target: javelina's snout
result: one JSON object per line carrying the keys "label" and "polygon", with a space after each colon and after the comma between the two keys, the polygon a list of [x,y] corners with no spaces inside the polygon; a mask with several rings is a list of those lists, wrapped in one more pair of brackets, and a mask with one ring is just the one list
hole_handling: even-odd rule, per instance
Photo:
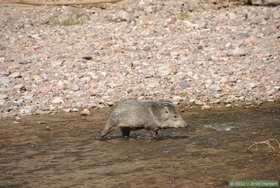
{"label": "javelina's snout", "polygon": [[180,122],[178,128],[188,128],[189,126],[190,125],[183,120],[184,121]]}
{"label": "javelina's snout", "polygon": [[189,126],[184,120],[182,117],[178,117],[172,120],[171,121],[170,123],[173,124],[169,127],[180,128],[185,128]]}

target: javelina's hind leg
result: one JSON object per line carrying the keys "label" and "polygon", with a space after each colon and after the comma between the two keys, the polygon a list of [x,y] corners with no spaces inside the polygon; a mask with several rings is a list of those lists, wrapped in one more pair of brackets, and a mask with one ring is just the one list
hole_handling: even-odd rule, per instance
{"label": "javelina's hind leg", "polygon": [[121,130],[123,139],[124,138],[129,138],[130,132],[130,128],[128,127],[122,127]]}
{"label": "javelina's hind leg", "polygon": [[100,138],[103,138],[109,134],[111,131],[112,133],[112,131],[114,127],[109,121],[108,121],[105,126],[105,127],[102,131],[100,136],[102,137]]}

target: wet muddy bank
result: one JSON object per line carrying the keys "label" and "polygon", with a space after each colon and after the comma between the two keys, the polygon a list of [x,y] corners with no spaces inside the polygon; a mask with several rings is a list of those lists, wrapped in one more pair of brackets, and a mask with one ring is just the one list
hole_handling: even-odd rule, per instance
{"label": "wet muddy bank", "polygon": [[[21,119],[9,119],[1,120],[0,125],[0,187],[98,187],[120,188],[137,187],[167,187],[226,187],[226,181],[233,179],[260,179],[277,180],[280,176],[280,159],[279,150],[273,151],[265,145],[255,148],[249,153],[247,148],[255,142],[275,138],[280,140],[280,104],[270,105],[266,104],[259,108],[202,111],[194,109],[183,112],[183,116],[192,126],[188,129],[179,129],[161,130],[159,139],[151,139],[148,131],[137,131],[132,133],[132,138],[128,140],[121,139],[119,131],[115,131],[108,140],[104,141],[95,140],[95,136],[99,134],[110,111],[110,108],[97,109],[92,111],[90,116],[82,116],[78,113],[60,113],[53,115],[47,115],[27,116]],[[277,145],[272,144],[277,150]]]}

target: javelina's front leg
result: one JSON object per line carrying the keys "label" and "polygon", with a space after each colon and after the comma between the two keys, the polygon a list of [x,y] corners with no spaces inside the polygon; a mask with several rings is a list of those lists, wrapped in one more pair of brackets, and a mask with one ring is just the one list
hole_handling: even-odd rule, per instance
{"label": "javelina's front leg", "polygon": [[152,136],[153,138],[157,138],[159,134],[158,135],[159,129],[157,128],[155,129],[153,129],[152,132]]}
{"label": "javelina's front leg", "polygon": [[129,138],[130,132],[130,128],[128,127],[122,127],[121,130],[123,139],[124,138]]}

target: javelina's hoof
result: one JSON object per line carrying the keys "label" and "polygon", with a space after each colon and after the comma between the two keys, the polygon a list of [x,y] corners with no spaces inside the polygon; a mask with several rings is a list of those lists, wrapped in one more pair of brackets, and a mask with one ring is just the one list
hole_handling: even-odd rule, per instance
{"label": "javelina's hoof", "polygon": [[123,136],[122,138],[125,140],[129,140],[131,138],[128,136]]}
{"label": "javelina's hoof", "polygon": [[156,139],[157,138],[159,137],[159,133],[158,130],[154,130],[152,133],[152,138]]}

